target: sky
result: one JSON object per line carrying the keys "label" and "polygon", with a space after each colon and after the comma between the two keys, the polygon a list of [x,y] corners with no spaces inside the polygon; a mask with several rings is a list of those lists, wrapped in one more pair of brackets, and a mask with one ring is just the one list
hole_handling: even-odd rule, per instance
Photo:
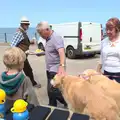
{"label": "sky", "polygon": [[70,22],[79,22],[77,21],[86,22],[95,22],[103,24],[103,26],[104,26],[107,20],[112,17],[116,17],[120,18],[120,0],[76,0],[0,0],[0,28],[3,27],[18,27],[22,16],[26,16],[30,21],[31,23],[31,27],[36,27],[37,23],[38,23],[41,21],[47,21],[51,24],[56,24]]}

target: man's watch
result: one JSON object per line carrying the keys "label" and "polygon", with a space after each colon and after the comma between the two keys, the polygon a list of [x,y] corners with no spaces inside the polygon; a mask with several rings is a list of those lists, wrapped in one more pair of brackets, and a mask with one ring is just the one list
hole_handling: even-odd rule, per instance
{"label": "man's watch", "polygon": [[65,67],[65,64],[60,64],[60,66]]}

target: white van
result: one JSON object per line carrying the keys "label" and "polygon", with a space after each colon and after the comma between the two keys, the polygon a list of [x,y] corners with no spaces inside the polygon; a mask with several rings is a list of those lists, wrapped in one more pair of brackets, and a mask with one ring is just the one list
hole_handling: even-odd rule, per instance
{"label": "white van", "polygon": [[[62,36],[64,40],[65,50],[66,54],[68,58],[72,59],[79,55],[89,55],[93,56],[98,53],[100,53],[100,46],[102,38],[102,25],[98,23],[86,22],[72,22],[74,23],[69,23],[55,24],[51,24],[51,29],[55,31],[58,34]],[[38,42],[38,47],[44,49],[45,41],[41,37]]]}

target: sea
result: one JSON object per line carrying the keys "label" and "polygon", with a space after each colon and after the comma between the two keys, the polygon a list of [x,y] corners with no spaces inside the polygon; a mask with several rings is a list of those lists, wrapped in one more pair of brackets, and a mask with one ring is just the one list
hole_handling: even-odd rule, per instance
{"label": "sea", "polygon": [[[10,43],[12,40],[13,36],[17,29],[18,28],[0,28],[0,42],[6,42]],[[29,35],[30,40],[34,38],[39,39],[39,35],[36,33],[36,29],[34,28],[29,28],[28,32],[27,30],[28,37]]]}
{"label": "sea", "polygon": [[[18,28],[0,28],[0,42],[6,42],[10,43],[12,40],[13,36],[17,29]],[[27,32],[28,35],[31,41],[33,38],[36,38],[36,40],[39,40],[39,35],[37,33],[35,28],[29,28]],[[103,28],[103,36],[105,33],[105,28]]]}

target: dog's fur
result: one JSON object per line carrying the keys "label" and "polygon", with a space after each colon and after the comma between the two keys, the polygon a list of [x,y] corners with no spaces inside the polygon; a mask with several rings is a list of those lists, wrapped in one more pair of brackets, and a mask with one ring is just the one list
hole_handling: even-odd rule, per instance
{"label": "dog's fur", "polygon": [[120,83],[116,82],[115,80],[111,80],[107,77],[101,74],[100,74],[94,70],[92,69],[87,69],[89,70],[85,70],[83,73],[83,75],[88,76],[86,77],[90,79],[86,80],[88,81],[92,84],[94,84],[101,87],[105,92],[105,94],[113,98],[116,102],[120,110]]}
{"label": "dog's fur", "polygon": [[119,117],[119,113],[118,108],[115,101],[112,98],[105,96],[103,92],[104,92],[101,88],[92,84],[91,84],[83,79],[75,76],[71,76],[67,75],[63,77],[58,75],[55,76],[54,86],[60,88],[66,101],[68,104],[69,109],[70,109],[74,112],[87,114],[89,115],[96,120],[119,120],[118,115]]}

